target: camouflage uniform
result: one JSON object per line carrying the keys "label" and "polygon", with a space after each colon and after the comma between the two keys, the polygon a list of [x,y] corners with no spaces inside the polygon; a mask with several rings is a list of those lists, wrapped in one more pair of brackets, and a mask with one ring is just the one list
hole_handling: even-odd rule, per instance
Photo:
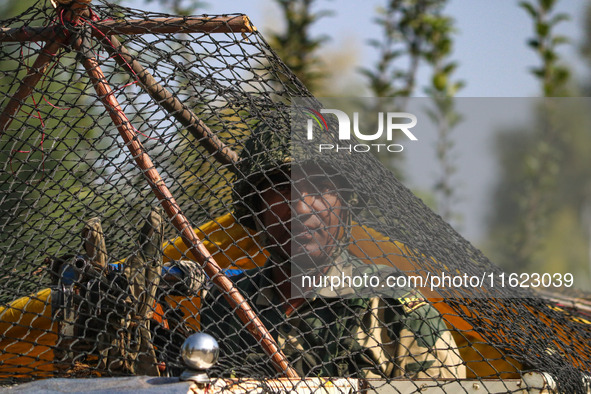
{"label": "camouflage uniform", "polygon": [[[404,376],[408,378],[465,378],[465,369],[455,343],[440,314],[411,289],[393,289],[368,296],[320,293],[317,297],[305,299],[304,303],[288,314],[271,272],[278,259],[272,256],[263,267],[246,271],[232,279],[270,332],[292,365],[301,376],[339,376],[373,378],[391,378]],[[260,200],[258,185],[271,179],[270,175],[279,173],[288,174],[293,165],[309,163],[332,169],[331,177],[335,177],[335,167],[342,171],[336,175],[347,174],[346,165],[351,161],[349,157],[315,157],[313,151],[293,144],[290,139],[289,127],[278,118],[270,118],[246,141],[239,165],[240,175],[234,189],[235,216],[243,225],[259,231],[265,244],[265,230],[258,227],[254,218],[264,207]],[[261,347],[238,319],[218,290],[214,289],[204,297],[201,317],[202,329],[217,338],[221,346],[222,356],[217,368],[221,372],[252,377],[267,377],[277,375]],[[376,272],[378,266],[365,264],[341,247],[332,256],[334,272],[325,274]],[[343,201],[351,207],[355,204],[357,190],[341,195]]]}
{"label": "camouflage uniform", "polygon": [[[309,299],[287,316],[271,275],[272,263],[270,259],[265,266],[247,271],[233,279],[237,286],[249,301],[292,365],[301,376],[338,376],[368,378],[465,378],[465,368],[459,355],[456,345],[439,312],[421,298],[417,292],[409,289],[389,289],[389,294],[385,293],[371,297],[344,297],[340,294],[326,294]],[[273,376],[275,373],[263,351],[244,327],[217,290],[213,290],[205,298],[201,318],[203,329],[218,339],[221,345],[222,359],[219,366],[225,371],[232,371],[235,376]],[[347,252],[343,252],[338,258],[338,266],[333,267],[337,274],[358,275],[371,271],[375,274],[376,266],[368,266]]]}

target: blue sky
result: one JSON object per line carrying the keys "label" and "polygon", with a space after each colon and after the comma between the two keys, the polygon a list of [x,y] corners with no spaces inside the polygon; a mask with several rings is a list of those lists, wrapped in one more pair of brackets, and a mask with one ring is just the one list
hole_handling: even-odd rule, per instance
{"label": "blue sky", "polygon": [[[517,6],[518,0],[451,0],[444,11],[455,18],[458,30],[453,58],[460,64],[457,74],[468,83],[460,95],[467,97],[514,97],[535,96],[540,92],[533,77],[528,74],[528,68],[537,64],[536,55],[524,45],[532,30],[531,22],[525,12]],[[356,60],[358,66],[370,64],[376,59],[376,52],[366,44],[368,39],[380,36],[380,30],[373,21],[376,15],[376,8],[385,4],[385,0],[354,1],[350,0],[319,0],[316,5],[317,10],[330,9],[334,14],[320,20],[313,29],[313,35],[326,35],[331,38],[327,49],[331,51],[345,50],[353,45],[359,52]],[[267,35],[281,23],[281,17],[274,1],[264,0],[235,1],[229,0],[210,0],[205,11],[210,14],[241,13],[248,15],[263,35]],[[582,18],[587,0],[563,0],[558,2],[558,10],[572,14],[573,20],[560,24],[556,31],[578,40],[581,36]],[[582,68],[576,54],[576,43],[562,49],[570,64],[574,62],[577,69]],[[123,3],[137,6],[137,0],[128,0]]]}

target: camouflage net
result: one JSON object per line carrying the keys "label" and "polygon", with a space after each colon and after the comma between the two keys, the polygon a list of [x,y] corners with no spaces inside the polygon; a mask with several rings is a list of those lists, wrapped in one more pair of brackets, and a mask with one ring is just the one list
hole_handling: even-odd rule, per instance
{"label": "camouflage net", "polygon": [[[52,377],[144,375],[178,376],[184,368],[179,352],[185,337],[202,329],[219,340],[223,356],[209,374],[219,378],[259,379],[258,390],[272,390],[266,379],[282,377],[286,368],[273,344],[285,355],[292,372],[300,376],[362,378],[367,389],[389,387],[396,393],[402,380],[416,390],[432,386],[451,392],[467,391],[458,385],[464,379],[496,379],[503,391],[522,390],[509,385],[527,372],[547,373],[560,392],[586,392],[591,364],[591,317],[589,303],[559,294],[541,295],[525,289],[488,288],[475,295],[450,290],[437,293],[400,291],[354,298],[324,297],[309,299],[287,311],[273,290],[275,278],[267,261],[273,250],[267,233],[253,222],[267,208],[259,197],[290,176],[288,171],[309,160],[292,153],[289,170],[283,167],[289,147],[292,98],[306,97],[317,110],[318,104],[243,15],[180,17],[138,11],[97,1],[87,10],[84,4],[57,7],[41,2],[21,15],[2,22],[0,70],[1,109],[0,122],[0,276],[0,300],[0,377],[6,382]],[[321,166],[304,175],[315,176],[326,170],[331,179],[344,178],[342,194],[356,203],[346,223],[345,258],[366,268],[382,264],[396,267],[396,275],[454,272],[475,275],[502,272],[394,178],[372,155],[347,155],[334,159],[331,169]],[[180,240],[187,228],[173,201],[177,203],[217,263],[251,305],[274,341],[254,338],[237,316],[236,307],[223,300],[211,276],[196,263],[204,261]],[[251,135],[255,135],[255,150],[239,156]],[[171,194],[161,194],[165,183]],[[259,201],[244,205],[241,199]],[[266,168],[270,156],[275,164]]]}

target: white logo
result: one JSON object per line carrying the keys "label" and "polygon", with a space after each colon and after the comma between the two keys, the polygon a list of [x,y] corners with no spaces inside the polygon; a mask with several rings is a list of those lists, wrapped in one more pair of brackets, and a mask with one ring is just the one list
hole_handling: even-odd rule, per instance
{"label": "white logo", "polygon": [[[308,119],[307,124],[307,139],[311,141],[314,137],[314,124],[315,122],[328,131],[327,123],[322,114],[331,114],[335,115],[338,121],[338,136],[339,140],[351,140],[351,130],[357,139],[363,141],[374,141],[380,139],[385,134],[386,141],[392,141],[394,137],[394,133],[398,131],[402,132],[406,137],[412,141],[417,141],[416,136],[409,130],[417,124],[417,118],[414,114],[403,112],[378,112],[378,128],[376,132],[371,134],[367,134],[361,131],[359,125],[359,113],[354,111],[353,116],[352,128],[350,118],[345,112],[335,109],[321,109],[320,112],[306,108],[312,119]],[[367,152],[374,148],[379,152],[382,147],[391,152],[402,152],[403,146],[399,144],[361,144],[342,146],[331,144],[319,144],[319,151],[336,149],[337,151],[342,150],[361,152]]]}

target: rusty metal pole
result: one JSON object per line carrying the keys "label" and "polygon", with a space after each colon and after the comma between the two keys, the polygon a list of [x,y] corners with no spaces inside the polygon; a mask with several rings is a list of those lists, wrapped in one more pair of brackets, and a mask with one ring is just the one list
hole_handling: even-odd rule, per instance
{"label": "rusty metal pole", "polygon": [[[245,33],[257,31],[245,14],[238,16],[202,17],[182,17],[154,18],[137,20],[129,19],[123,21],[118,19],[93,22],[94,29],[93,35],[98,38],[115,34],[126,35],[156,34],[163,33],[206,33],[210,34],[225,33]],[[56,25],[44,27],[26,26],[15,28],[0,27],[0,42],[52,41],[51,35],[56,29]]]}
{"label": "rusty metal pole", "polygon": [[[255,337],[272,361],[276,369],[290,379],[299,379],[298,374],[291,366],[271,335],[239,291],[226,276],[197,236],[153,164],[138,138],[137,134],[116,99],[97,61],[92,57],[84,56],[82,62],[101,101],[104,105],[138,166],[142,171],[153,191],[176,229],[181,233],[181,237],[188,248],[188,252],[193,254],[211,279],[222,291],[227,301],[233,307],[249,332]],[[24,102],[46,71],[58,50],[64,45],[66,37],[57,35],[54,40],[49,39],[16,93],[0,115],[0,133],[7,129]],[[72,20],[76,20],[85,11],[90,0],[73,0],[70,9]],[[225,162],[233,166],[236,159],[235,152],[223,149],[223,145],[213,143],[208,149],[216,149],[218,153],[226,155]],[[201,128],[200,132],[211,139],[216,137],[193,113],[194,118],[190,118],[190,126]],[[165,98],[175,105],[178,100],[165,90]],[[148,80],[142,81],[148,86],[155,85]],[[79,42],[74,46],[85,45]],[[148,72],[142,68],[144,75]]]}
{"label": "rusty metal pole", "polygon": [[[28,72],[16,93],[12,96],[9,102],[0,115],[0,134],[3,134],[10,125],[24,102],[31,94],[34,88],[46,71],[51,61],[54,59],[61,47],[63,47],[68,39],[67,34],[53,32],[48,33],[48,41],[44,47],[40,52],[33,65]],[[80,17],[87,15],[88,9],[88,4],[91,0],[62,0],[59,2],[70,3],[69,8],[67,8],[69,22],[74,25],[78,22]],[[53,7],[57,7],[57,3],[52,2]]]}
{"label": "rusty metal pole", "polygon": [[228,165],[228,169],[235,171],[235,165],[238,159],[237,153],[223,143],[194,112],[187,108],[178,98],[156,81],[154,77],[144,68],[113,35],[100,41],[105,49],[123,69],[127,71],[133,79],[137,79],[143,88],[157,104],[169,113],[187,129],[198,141],[221,164]]}
{"label": "rusty metal pole", "polygon": [[40,52],[32,66],[23,80],[17,91],[12,97],[0,115],[0,134],[4,133],[8,128],[25,101],[32,93],[34,88],[45,73],[52,60],[53,60],[65,41],[65,37],[58,37],[54,36],[55,39],[48,42]]}
{"label": "rusty metal pole", "polygon": [[[94,32],[103,46],[122,68],[141,84],[142,88],[150,95],[155,102],[170,114],[185,127],[216,160],[234,172],[238,156],[233,150],[222,142],[197,115],[183,104],[169,91],[156,81],[154,77],[138,62],[118,40],[115,36],[101,36]],[[41,52],[19,89],[0,115],[0,133],[7,129],[24,102],[45,72],[54,54],[64,42],[64,38],[54,40],[58,35],[54,27],[44,28],[29,28],[28,32],[21,29],[1,29],[0,41],[27,40],[38,40],[49,41]],[[246,16],[202,19],[204,18],[189,18],[190,25],[180,23],[188,18],[168,18],[164,24],[167,30],[211,32],[251,32],[255,30]],[[113,29],[138,33],[146,33],[155,27],[155,21],[137,21],[137,27],[133,24],[113,24]],[[77,8],[77,14],[84,12],[84,8]],[[97,24],[97,30],[103,25]],[[132,26],[136,30],[129,30]]]}
{"label": "rusty metal pole", "polygon": [[298,374],[289,364],[286,358],[264,325],[236,287],[226,276],[197,236],[153,164],[149,156],[145,151],[138,137],[116,99],[96,59],[87,56],[82,62],[93,84],[98,95],[108,112],[129,150],[174,226],[181,234],[183,241],[202,266],[207,274],[222,291],[229,304],[236,309],[241,320],[249,331],[260,343],[265,352],[272,360],[277,370],[283,373],[289,378],[299,378]]}

